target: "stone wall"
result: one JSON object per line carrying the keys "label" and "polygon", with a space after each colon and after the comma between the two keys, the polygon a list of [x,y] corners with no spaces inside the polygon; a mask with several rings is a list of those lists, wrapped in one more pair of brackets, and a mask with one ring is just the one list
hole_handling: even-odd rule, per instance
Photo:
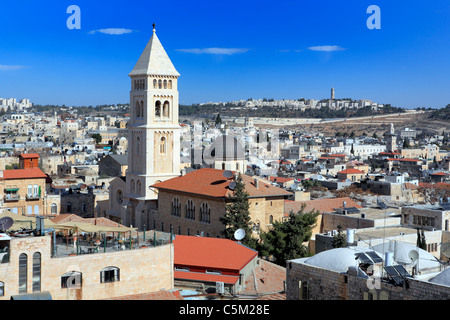
{"label": "stone wall", "polygon": [[[49,291],[53,300],[86,300],[103,299],[133,294],[145,293],[173,289],[173,244],[141,249],[84,255],[51,258],[51,236],[42,237],[13,238],[10,242],[10,263],[0,263],[0,279],[5,285],[5,295],[0,299],[7,300],[13,295],[18,295],[18,285],[19,255],[25,253],[28,257],[28,270],[27,293],[32,293],[32,275],[33,254],[37,252],[41,253],[41,291]],[[70,271],[78,271],[82,273],[82,288],[61,288],[61,276]],[[120,281],[108,283],[100,283],[100,273],[102,269],[111,266],[120,268]]]}

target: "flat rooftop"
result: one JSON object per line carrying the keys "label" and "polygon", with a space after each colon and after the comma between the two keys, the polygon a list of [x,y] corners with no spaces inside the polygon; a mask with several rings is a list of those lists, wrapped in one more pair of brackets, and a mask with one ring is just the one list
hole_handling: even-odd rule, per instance
{"label": "flat rooftop", "polygon": [[385,237],[387,238],[392,237],[401,236],[402,232],[405,235],[417,234],[417,230],[412,228],[400,227],[387,227],[385,228],[375,228],[359,229],[355,229],[355,233],[359,236],[357,237],[362,240],[377,239]]}
{"label": "flat rooftop", "polygon": [[351,217],[360,217],[362,212],[363,213],[365,214],[366,219],[375,220],[387,218],[398,215],[401,215],[401,208],[388,208],[385,210],[379,209],[381,208],[371,207],[367,207],[365,208],[361,208],[359,213],[346,214]]}

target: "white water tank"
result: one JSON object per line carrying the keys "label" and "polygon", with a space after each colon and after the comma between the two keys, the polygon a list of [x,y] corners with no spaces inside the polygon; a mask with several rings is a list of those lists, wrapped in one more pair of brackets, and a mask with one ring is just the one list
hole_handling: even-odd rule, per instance
{"label": "white water tank", "polygon": [[395,254],[391,251],[386,251],[385,254],[385,266],[392,266],[393,262],[393,254]]}
{"label": "white water tank", "polygon": [[347,243],[349,244],[353,244],[354,242],[354,236],[355,230],[353,229],[347,229]]}

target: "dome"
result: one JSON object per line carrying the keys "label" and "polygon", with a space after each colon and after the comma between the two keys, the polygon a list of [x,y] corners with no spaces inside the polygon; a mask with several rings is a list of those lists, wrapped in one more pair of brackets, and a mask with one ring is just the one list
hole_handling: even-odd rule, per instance
{"label": "dome", "polygon": [[324,251],[323,251],[305,260],[304,263],[310,265],[334,271],[339,272],[347,272],[350,267],[354,267],[358,268],[358,260],[354,259],[356,258],[355,253],[365,250],[360,250],[358,251],[354,249],[344,248],[336,248]]}
{"label": "dome", "polygon": [[217,137],[213,143],[210,148],[211,152],[210,154],[213,159],[218,160],[232,161],[233,160],[243,160],[245,157],[245,153],[244,149],[241,144],[236,137],[228,135],[223,135],[218,137]]}
{"label": "dome", "polygon": [[450,286],[450,268],[441,272],[437,275],[429,280],[429,282],[430,282],[441,285]]}
{"label": "dome", "polygon": [[391,241],[388,243],[384,243],[384,249],[383,247],[383,243],[373,246],[373,250],[383,255],[384,256],[385,252],[388,251],[394,252],[395,249],[395,255],[394,259],[397,263],[402,264],[411,264],[412,262],[409,257],[409,253],[411,250],[415,250],[419,252],[419,262],[418,266],[420,270],[439,267],[440,263],[432,254],[422,249],[418,248],[415,244],[398,241],[396,241],[397,245],[395,247],[395,241]]}

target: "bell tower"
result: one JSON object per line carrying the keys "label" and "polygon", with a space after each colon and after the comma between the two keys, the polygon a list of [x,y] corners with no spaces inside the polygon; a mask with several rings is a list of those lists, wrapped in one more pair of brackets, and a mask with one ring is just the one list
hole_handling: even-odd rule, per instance
{"label": "bell tower", "polygon": [[180,175],[180,129],[178,115],[178,97],[177,82],[180,75],[176,70],[156,35],[155,25],[153,23],[153,34],[132,71],[129,75],[131,79],[130,104],[130,120],[128,124],[128,170],[126,176],[126,188],[125,197],[129,199],[127,210],[127,224],[135,226],[143,225],[138,216],[148,211],[147,202],[157,200],[156,190],[150,188],[151,185]]}

